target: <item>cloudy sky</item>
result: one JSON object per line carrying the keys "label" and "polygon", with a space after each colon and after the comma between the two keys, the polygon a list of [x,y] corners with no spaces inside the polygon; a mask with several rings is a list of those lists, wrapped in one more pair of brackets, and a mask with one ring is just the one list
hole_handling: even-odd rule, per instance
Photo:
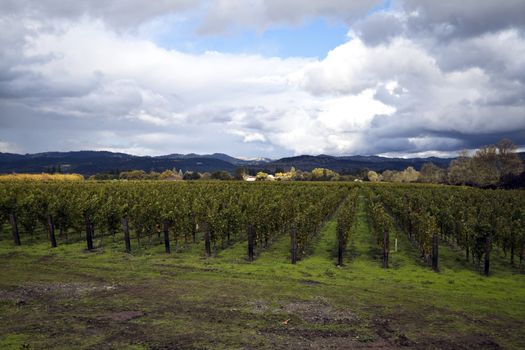
{"label": "cloudy sky", "polygon": [[458,149],[471,149],[509,137],[523,149],[525,139],[525,0],[389,0],[75,0],[0,0],[0,152],[30,153],[47,151],[108,150],[141,155],[224,152],[232,155],[278,157],[299,154],[453,155]]}

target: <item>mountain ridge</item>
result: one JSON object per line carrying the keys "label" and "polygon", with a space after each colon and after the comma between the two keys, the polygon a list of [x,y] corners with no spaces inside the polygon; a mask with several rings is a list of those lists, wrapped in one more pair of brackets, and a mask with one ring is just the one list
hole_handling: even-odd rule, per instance
{"label": "mountain ridge", "polygon": [[[86,175],[132,170],[159,171],[176,168],[176,170],[205,172],[226,171],[233,173],[237,167],[244,167],[253,171],[264,171],[273,172],[287,170],[293,167],[305,171],[310,171],[315,168],[322,167],[343,173],[354,173],[364,169],[379,171],[388,170],[402,170],[411,165],[419,170],[424,163],[431,162],[441,167],[447,167],[454,158],[429,157],[425,158],[391,158],[372,155],[368,156],[356,155],[349,156],[315,155],[302,155],[282,158],[274,160],[264,158],[260,160],[236,158],[223,153],[203,154],[179,154],[175,153],[161,156],[140,156],[123,153],[106,151],[87,151],[55,152],[46,152],[31,154],[0,153],[0,173],[40,173],[59,166],[63,172],[74,172]],[[525,153],[520,153],[521,158],[525,160]]]}

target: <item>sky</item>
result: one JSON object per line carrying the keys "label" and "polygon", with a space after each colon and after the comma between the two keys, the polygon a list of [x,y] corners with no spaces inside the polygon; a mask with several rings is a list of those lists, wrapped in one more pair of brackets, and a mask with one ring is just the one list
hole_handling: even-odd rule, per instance
{"label": "sky", "polygon": [[105,150],[141,155],[161,155],[175,153],[226,153],[234,156],[275,158],[303,154],[414,156],[453,156],[460,149],[474,149],[508,137],[524,150],[525,144],[525,0],[352,0],[75,0],[0,0],[0,152],[29,153],[52,151]]}

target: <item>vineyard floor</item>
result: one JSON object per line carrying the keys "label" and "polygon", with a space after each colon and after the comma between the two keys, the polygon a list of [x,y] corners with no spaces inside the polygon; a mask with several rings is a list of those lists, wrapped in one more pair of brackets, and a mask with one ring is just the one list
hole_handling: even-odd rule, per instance
{"label": "vineyard floor", "polygon": [[525,276],[505,265],[503,259],[494,259],[493,276],[483,277],[469,264],[464,263],[460,253],[441,245],[441,273],[435,273],[419,261],[417,254],[400,232],[398,239],[398,251],[391,254],[391,269],[382,269],[376,244],[369,230],[365,210],[364,197],[360,197],[358,217],[343,267],[335,267],[336,222],[332,219],[326,223],[310,255],[295,265],[289,264],[289,238],[283,235],[251,263],[246,261],[246,243],[238,243],[219,251],[215,257],[205,259],[202,241],[166,256],[160,243],[130,255],[124,254],[122,240],[114,243],[109,237],[95,252],[85,252],[83,242],[60,245],[52,250],[45,242],[13,248],[7,226],[0,241],[0,349],[304,349],[392,349],[401,348],[472,349],[525,348]]}

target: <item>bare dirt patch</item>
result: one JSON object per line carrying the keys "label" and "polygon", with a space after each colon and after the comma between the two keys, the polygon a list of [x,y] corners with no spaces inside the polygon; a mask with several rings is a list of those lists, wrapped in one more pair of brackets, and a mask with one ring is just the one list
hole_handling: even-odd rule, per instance
{"label": "bare dirt patch", "polygon": [[430,338],[417,342],[413,347],[417,349],[434,349],[467,350],[474,349],[495,350],[504,349],[488,336],[483,334],[471,335],[452,335],[448,338]]}
{"label": "bare dirt patch", "polygon": [[366,331],[362,333],[358,326],[362,322],[356,313],[349,309],[338,309],[331,305],[326,298],[317,298],[310,301],[294,301],[282,304],[280,308],[272,310],[264,301],[256,301],[249,303],[253,307],[253,312],[258,313],[269,311],[275,314],[283,314],[286,319],[274,326],[261,329],[261,334],[266,334],[269,339],[279,339],[273,343],[273,347],[277,349],[396,349],[403,347],[388,340],[384,339],[379,335],[370,336]]}
{"label": "bare dirt patch", "polygon": [[0,302],[10,302],[19,305],[25,304],[36,299],[49,298],[58,299],[69,298],[97,292],[106,292],[116,290],[118,286],[107,284],[69,283],[33,283],[12,289],[0,289]]}
{"label": "bare dirt patch", "polygon": [[267,329],[262,332],[269,334],[269,338],[275,338],[280,339],[273,344],[273,348],[278,349],[400,349],[402,348],[383,339],[379,339],[363,341],[353,331],[343,332],[336,332],[319,330],[305,329],[300,329],[292,327],[285,329]]}
{"label": "bare dirt patch", "polygon": [[358,316],[350,310],[346,309],[341,310],[333,308],[328,302],[328,301],[322,298],[319,298],[314,301],[297,301],[286,304],[282,307],[282,310],[287,313],[298,317],[304,321],[310,323],[324,324],[333,323],[351,323],[359,321]]}
{"label": "bare dirt patch", "polygon": [[267,312],[270,308],[268,304],[265,301],[261,300],[257,300],[249,302],[248,301],[248,305],[251,306],[251,311],[254,313],[259,314]]}

